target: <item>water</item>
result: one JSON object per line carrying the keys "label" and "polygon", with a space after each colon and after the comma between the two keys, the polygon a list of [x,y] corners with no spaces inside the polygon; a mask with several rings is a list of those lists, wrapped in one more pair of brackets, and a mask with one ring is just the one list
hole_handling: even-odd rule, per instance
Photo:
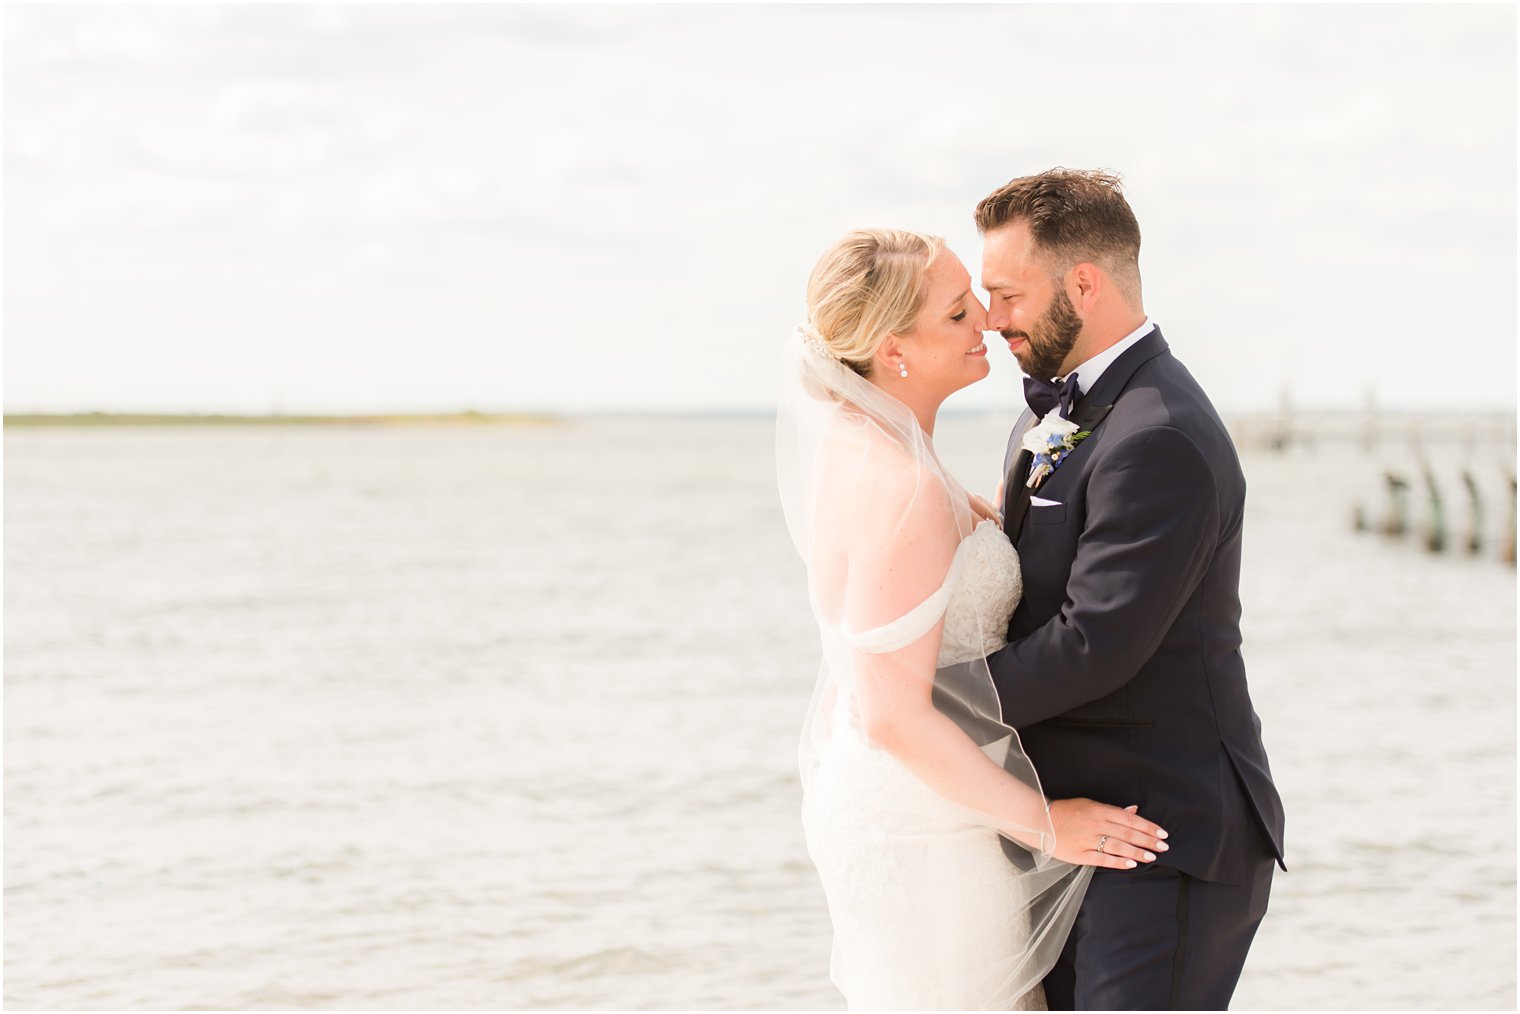
{"label": "water", "polygon": [[[793,747],[817,664],[798,562],[786,539],[775,495],[766,420],[583,420],[545,428],[12,429],[5,434],[5,995],[8,1006],[44,1008],[840,1008],[827,977],[829,922],[801,837]],[[1236,997],[1238,1008],[1514,1007],[1515,1001],[1515,571],[1498,563],[1433,556],[1348,531],[1351,502],[1372,488],[1368,471],[1327,453],[1252,456],[1244,597],[1248,670],[1288,817],[1288,863]],[[955,419],[942,424],[939,445],[956,472],[989,493],[1009,419]]]}

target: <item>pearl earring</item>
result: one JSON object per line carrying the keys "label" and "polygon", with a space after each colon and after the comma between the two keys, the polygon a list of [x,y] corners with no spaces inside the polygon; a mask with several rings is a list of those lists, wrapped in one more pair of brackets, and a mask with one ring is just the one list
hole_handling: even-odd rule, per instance
{"label": "pearl earring", "polygon": [[908,371],[905,363],[900,363],[900,374],[901,378],[906,379],[908,376]]}

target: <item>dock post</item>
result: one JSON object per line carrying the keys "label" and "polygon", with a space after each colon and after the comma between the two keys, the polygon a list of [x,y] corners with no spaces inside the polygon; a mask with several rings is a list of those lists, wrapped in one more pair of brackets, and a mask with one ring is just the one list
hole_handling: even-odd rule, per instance
{"label": "dock post", "polygon": [[1511,495],[1510,504],[1510,514],[1505,543],[1501,553],[1501,560],[1514,566],[1516,562],[1516,496],[1517,482],[1515,472],[1511,470],[1508,477]]}
{"label": "dock post", "polygon": [[1428,512],[1425,536],[1425,546],[1428,551],[1438,553],[1444,551],[1447,540],[1443,510],[1438,486],[1428,464],[1422,464],[1422,471],[1428,495]]}
{"label": "dock post", "polygon": [[1388,512],[1383,522],[1381,530],[1383,534],[1396,537],[1404,535],[1408,529],[1408,495],[1409,483],[1402,477],[1389,470],[1384,474],[1389,497]]}
{"label": "dock post", "polygon": [[1466,541],[1467,552],[1471,555],[1481,554],[1483,542],[1483,511],[1481,494],[1471,469],[1467,467],[1463,473],[1463,479],[1468,491],[1470,503],[1470,528]]}

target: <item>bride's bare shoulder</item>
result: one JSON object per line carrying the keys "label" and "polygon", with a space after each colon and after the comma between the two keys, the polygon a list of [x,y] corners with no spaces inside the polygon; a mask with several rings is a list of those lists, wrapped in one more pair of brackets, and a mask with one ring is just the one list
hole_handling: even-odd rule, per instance
{"label": "bride's bare shoulder", "polygon": [[838,501],[853,501],[862,513],[878,517],[901,518],[909,512],[927,520],[929,515],[950,514],[950,493],[943,478],[929,459],[873,427],[844,425],[834,428],[824,441],[818,463],[821,489],[825,496]]}

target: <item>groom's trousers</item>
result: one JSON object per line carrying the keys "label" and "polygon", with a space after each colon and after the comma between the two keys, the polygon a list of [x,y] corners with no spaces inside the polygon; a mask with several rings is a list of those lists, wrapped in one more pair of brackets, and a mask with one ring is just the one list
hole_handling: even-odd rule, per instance
{"label": "groom's trousers", "polygon": [[1147,866],[1132,871],[1096,869],[1061,958],[1045,980],[1046,1001],[1051,1010],[1226,1010],[1257,928],[1266,911],[1275,859],[1264,853],[1244,885],[1224,884],[1197,879],[1169,867]]}

